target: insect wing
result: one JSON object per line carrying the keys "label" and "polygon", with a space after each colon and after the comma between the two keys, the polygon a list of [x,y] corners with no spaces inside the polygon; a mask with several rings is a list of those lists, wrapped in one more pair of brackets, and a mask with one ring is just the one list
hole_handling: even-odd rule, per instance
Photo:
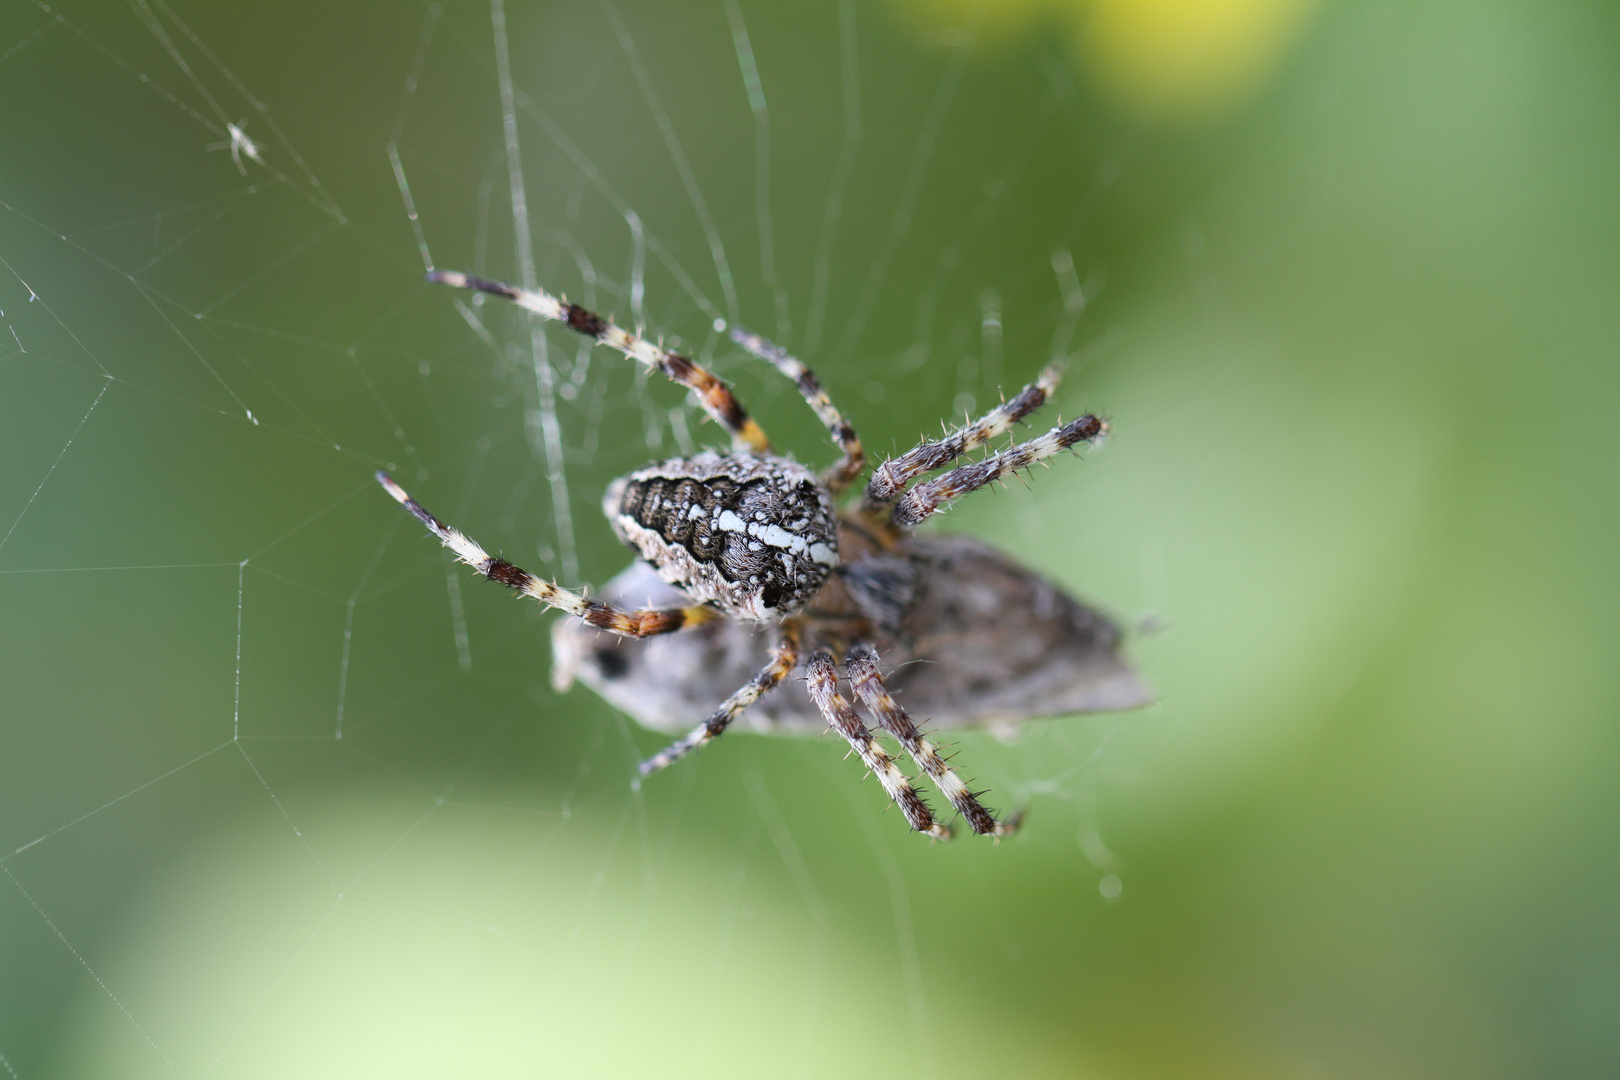
{"label": "insect wing", "polygon": [[[1032,718],[1129,709],[1152,703],[1153,693],[1119,652],[1122,636],[1116,624],[988,545],[965,536],[909,536],[883,557],[905,556],[916,569],[912,607],[897,628],[874,639],[892,691],[910,712],[934,729],[1009,725]],[[766,662],[770,634],[762,628],[723,619],[680,633],[633,641],[604,634],[570,618],[553,626],[554,680],[561,688],[576,678],[647,728],[673,733],[687,731]],[[792,734],[816,733],[826,721],[796,685],[803,675],[796,672],[782,689],[754,704],[733,728]],[[610,602],[658,607],[687,603],[681,591],[663,582],[646,563],[637,562],[610,581],[601,593]]]}

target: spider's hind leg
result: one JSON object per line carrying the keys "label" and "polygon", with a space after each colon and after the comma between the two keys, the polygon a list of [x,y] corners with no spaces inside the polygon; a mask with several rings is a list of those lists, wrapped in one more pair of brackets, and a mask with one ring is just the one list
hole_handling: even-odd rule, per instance
{"label": "spider's hind leg", "polygon": [[771,660],[751,681],[729,698],[697,728],[639,766],[639,773],[644,776],[664,768],[687,754],[699,749],[722,734],[744,710],[781,683],[797,664],[800,651],[800,632],[796,622],[789,620],[778,627]]}
{"label": "spider's hind leg", "polygon": [[539,578],[498,556],[491,556],[475,541],[438,520],[413,499],[387,473],[378,471],[376,478],[389,494],[431,531],[457,558],[491,581],[504,585],[552,607],[578,617],[590,625],[626,637],[643,637],[686,629],[700,625],[716,617],[716,611],[705,606],[627,611],[614,605],[598,601]]}
{"label": "spider's hind leg", "polygon": [[751,418],[726,383],[690,359],[619,327],[600,315],[542,290],[528,290],[469,274],[434,269],[428,272],[427,281],[502,297],[548,320],[561,322],[578,333],[664,373],[670,380],[695,392],[707,414],[731,432],[736,449],[742,452],[769,454],[770,443],[756,421]]}

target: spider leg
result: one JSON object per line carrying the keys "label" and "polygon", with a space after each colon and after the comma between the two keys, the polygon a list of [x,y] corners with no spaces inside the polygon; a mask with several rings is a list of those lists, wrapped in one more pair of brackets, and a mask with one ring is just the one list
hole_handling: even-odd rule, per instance
{"label": "spider leg", "polygon": [[843,450],[843,457],[822,473],[821,481],[836,498],[866,466],[863,446],[852,426],[833,404],[814,374],[801,362],[776,345],[760,336],[739,328],[732,328],[730,338],[751,354],[771,364],[794,382],[810,407],[827,428],[833,440]]}
{"label": "spider leg", "polygon": [[1019,817],[1015,815],[1000,823],[978,800],[976,795],[946,763],[932,742],[923,736],[902,706],[886,691],[877,661],[877,654],[869,645],[857,645],[849,654],[847,665],[850,682],[856,696],[883,727],[898,739],[918,766],[931,777],[942,793],[977,834],[999,837],[1010,835],[1018,827]]}
{"label": "spider leg", "polygon": [[812,655],[806,665],[808,693],[832,728],[847,740],[871,772],[876,775],[893,801],[901,810],[912,829],[939,839],[948,839],[951,834],[948,827],[934,820],[930,809],[889,755],[873,738],[855,710],[837,690],[838,678],[835,660],[829,651],[822,649]]}
{"label": "spider leg", "polygon": [[1044,404],[1060,381],[1061,369],[1055,364],[1043,371],[1035,383],[1027,385],[1010,401],[1005,402],[976,421],[949,433],[938,441],[925,442],[905,454],[887,461],[875,468],[864,495],[863,507],[872,517],[881,516],[882,508],[893,502],[916,477],[944,467],[963,455],[1006,432]]}
{"label": "spider leg", "polygon": [[914,526],[941,509],[949,501],[978,489],[1010,473],[1015,473],[1080,442],[1094,440],[1106,434],[1108,429],[1107,422],[1089,413],[1069,423],[1053,429],[1046,434],[975,463],[959,467],[936,478],[911,488],[894,505],[890,520],[897,527]]}
{"label": "spider leg", "polygon": [[771,661],[747,684],[729,698],[700,726],[639,766],[640,774],[644,776],[665,768],[688,753],[698,750],[725,732],[728,726],[747,708],[782,682],[797,664],[800,652],[800,632],[797,623],[790,620],[777,626]]}
{"label": "spider leg", "polygon": [[383,471],[375,476],[389,494],[427,527],[458,559],[489,579],[584,620],[589,625],[626,637],[642,637],[671,632],[699,625],[716,617],[716,612],[705,606],[629,611],[560,587],[554,583],[542,580],[497,556],[491,556],[478,544],[457,530],[443,524],[413,499]]}
{"label": "spider leg", "polygon": [[665,374],[671,380],[694,391],[708,414],[730,432],[738,449],[761,454],[770,452],[769,440],[723,381],[691,360],[625,330],[589,310],[542,291],[524,290],[504,283],[454,271],[432,270],[427,273],[427,281],[504,297],[548,320],[559,321],[573,330]]}

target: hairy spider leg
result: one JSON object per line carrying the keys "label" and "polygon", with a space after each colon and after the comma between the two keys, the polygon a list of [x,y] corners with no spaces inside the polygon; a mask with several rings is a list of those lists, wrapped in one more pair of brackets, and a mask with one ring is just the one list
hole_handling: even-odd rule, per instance
{"label": "hairy spider leg", "polygon": [[836,498],[865,468],[865,454],[861,443],[852,426],[834,405],[814,374],[801,362],[767,339],[741,328],[733,328],[730,333],[731,340],[754,356],[771,364],[793,381],[811,408],[827,428],[833,440],[842,450],[844,456],[821,474],[821,481]]}
{"label": "hairy spider leg", "polygon": [[485,577],[581,619],[594,627],[627,637],[643,637],[682,630],[700,625],[716,617],[718,613],[705,606],[629,611],[560,587],[554,583],[542,580],[499,557],[489,555],[481,546],[459,531],[443,524],[413,499],[387,473],[379,471],[375,477],[389,494],[427,527],[457,558]]}
{"label": "hairy spider leg", "polygon": [[1005,402],[976,421],[949,432],[939,440],[923,443],[899,457],[888,460],[875,468],[864,495],[863,508],[868,514],[879,516],[884,508],[901,494],[910,482],[923,474],[945,467],[963,455],[1006,432],[1040,408],[1055,390],[1061,378],[1061,368],[1055,364],[1046,368],[1034,383],[1027,385],[1010,401]]}
{"label": "hairy spider leg", "polygon": [[800,629],[795,621],[789,619],[776,627],[771,660],[753,679],[729,698],[697,728],[656,755],[641,763],[638,770],[644,776],[664,768],[723,734],[727,728],[742,712],[780,684],[797,664],[800,653]]}
{"label": "hairy spider leg", "polygon": [[1013,834],[1021,819],[1016,814],[1001,822],[976,797],[983,792],[973,792],[947,764],[935,745],[922,734],[903,707],[887,692],[878,665],[878,655],[869,645],[854,646],[847,658],[847,672],[851,686],[856,696],[882,727],[896,737],[920,769],[929,775],[944,796],[968,823],[973,832],[998,838]]}
{"label": "hairy spider leg", "polygon": [[956,498],[978,489],[1008,474],[1018,472],[1045,458],[1050,457],[1081,442],[1094,440],[1108,434],[1107,422],[1090,413],[1034,439],[1015,446],[978,462],[954,469],[934,479],[912,487],[895,503],[891,516],[892,525],[903,528],[917,525]]}
{"label": "hairy spider leg", "polygon": [[951,829],[935,820],[928,806],[890,756],[873,738],[850,703],[837,691],[838,677],[835,660],[829,650],[821,649],[812,655],[806,665],[808,693],[830,726],[846,739],[868,768],[877,777],[912,829],[942,840],[951,838]]}
{"label": "hairy spider leg", "polygon": [[770,443],[756,421],[751,418],[726,383],[685,356],[666,349],[617,326],[593,312],[543,291],[524,290],[504,283],[454,271],[432,270],[426,274],[427,281],[500,296],[549,320],[561,322],[573,330],[665,374],[671,380],[694,391],[708,414],[732,434],[736,450],[762,454],[770,453]]}

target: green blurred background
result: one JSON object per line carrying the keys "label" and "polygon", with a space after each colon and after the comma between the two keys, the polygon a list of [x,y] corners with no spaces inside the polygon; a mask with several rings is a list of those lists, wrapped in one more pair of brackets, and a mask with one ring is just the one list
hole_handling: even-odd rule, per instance
{"label": "green blurred background", "polygon": [[[525,323],[428,286],[388,149],[393,136],[437,265],[517,274],[492,17],[486,5],[3,3],[0,29],[0,663],[0,1063],[15,1077],[553,1075],[1276,1077],[1614,1076],[1620,1068],[1620,951],[1616,702],[1620,224],[1620,16],[1610,5],[1184,3],[959,5],[514,4],[507,14],[524,186],[541,280],[705,356],[803,459],[831,457],[793,389],[720,343],[712,319],[737,319],[802,351],[880,455],[1031,377],[1055,349],[1073,357],[1060,411],[1106,410],[1118,435],[1105,450],[960,505],[941,525],[987,537],[1142,631],[1129,648],[1163,701],[1139,714],[1039,722],[1011,745],[968,732],[958,762],[1029,822],[1010,843],[920,842],[831,741],[732,738],[631,793],[633,762],[662,743],[583,691],[549,690],[545,616],[456,570],[369,478],[387,465],[430,507],[530,569],[601,583],[627,561],[594,507],[608,477],[714,435],[677,391],[551,334],[574,553],[561,542]],[[751,113],[737,28],[745,25],[766,111]],[[215,148],[243,118],[263,163]]]}

